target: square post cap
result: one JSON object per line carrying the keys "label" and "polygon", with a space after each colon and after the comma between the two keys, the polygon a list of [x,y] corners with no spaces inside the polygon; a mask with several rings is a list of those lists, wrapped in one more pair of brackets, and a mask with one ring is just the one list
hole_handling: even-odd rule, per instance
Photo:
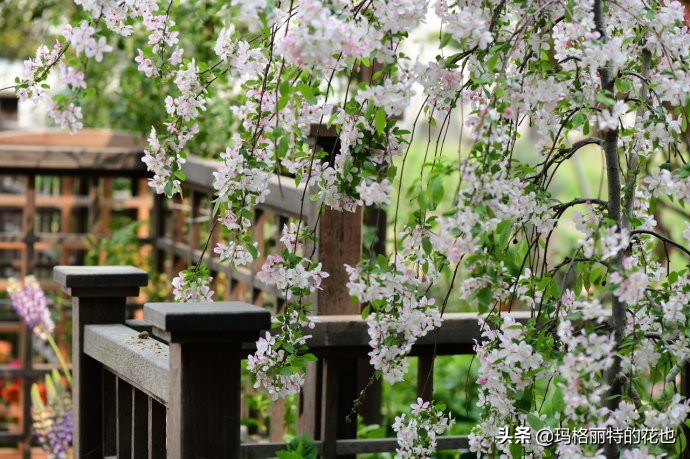
{"label": "square post cap", "polygon": [[254,305],[241,302],[190,302],[188,303],[145,303],[144,308],[144,319],[153,326],[153,333],[171,342],[238,342],[256,340],[260,331],[271,329],[271,313],[265,309]]}
{"label": "square post cap", "polygon": [[146,286],[148,282],[148,274],[143,270],[130,266],[55,266],[53,270],[53,278],[61,287],[64,292],[74,297],[106,297],[137,296],[139,292],[139,287]]}

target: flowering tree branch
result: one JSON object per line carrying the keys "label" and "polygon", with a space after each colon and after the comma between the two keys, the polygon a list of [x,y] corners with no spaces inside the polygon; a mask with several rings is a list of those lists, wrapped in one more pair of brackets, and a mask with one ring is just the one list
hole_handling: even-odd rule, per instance
{"label": "flowering tree branch", "polygon": [[[148,44],[135,44],[137,70],[169,90],[165,102],[166,117],[150,131],[145,159],[155,191],[170,196],[182,193],[182,166],[192,142],[220,107],[234,118],[216,155],[221,161],[211,180],[216,194],[211,214],[222,238],[211,250],[221,262],[238,268],[253,263],[263,250],[252,237],[253,213],[266,199],[271,174],[287,174],[304,187],[300,209],[313,199],[315,208],[351,212],[365,206],[395,205],[391,255],[366,257],[356,266],[347,266],[349,294],[363,306],[371,342],[370,360],[378,377],[394,382],[405,379],[406,358],[416,339],[439,330],[447,305],[479,312],[484,338],[476,344],[480,418],[470,437],[470,449],[480,455],[573,457],[665,454],[667,447],[564,444],[509,444],[496,440],[501,429],[584,428],[679,427],[690,408],[688,400],[649,395],[638,386],[641,374],[660,382],[690,353],[690,275],[667,264],[664,271],[654,249],[672,240],[659,236],[655,203],[690,201],[690,170],[680,149],[687,133],[690,44],[680,3],[607,0],[525,2],[509,0],[437,0],[432,10],[440,25],[437,55],[432,60],[410,55],[405,41],[427,14],[427,2],[366,0],[353,4],[332,0],[250,1],[216,2],[218,31],[210,58],[201,58],[202,41],[186,44],[175,21],[179,2],[148,0],[134,3],[79,0],[90,19],[66,28],[56,49],[41,48],[20,79],[19,96],[52,104],[52,117],[69,128],[80,127],[85,63],[113,52],[110,34],[128,37],[137,26],[146,30]],[[310,298],[328,275],[315,257],[317,218],[307,223],[300,217],[284,225],[275,252],[264,255],[259,277],[284,295],[286,306],[275,318],[277,327],[260,339],[249,364],[258,385],[275,398],[299,392],[309,355]],[[433,447],[432,438],[451,424],[433,402],[421,400],[396,421],[401,458]],[[579,150],[590,145],[600,146],[605,162],[602,170],[585,172],[607,184],[607,193],[572,193],[563,179]],[[211,274],[201,262],[172,281],[178,300],[212,299]],[[335,129],[339,142],[329,151],[311,148],[304,137],[314,123]],[[66,99],[35,83],[46,65],[52,61],[71,92]],[[409,130],[399,122],[416,91],[422,103]],[[519,325],[501,312],[514,308],[530,310],[533,318]],[[376,62],[382,68],[363,81],[355,81],[355,71]],[[529,126],[531,155],[519,154],[517,145]],[[444,153],[457,131],[457,156]],[[657,236],[631,245],[642,233]]]}

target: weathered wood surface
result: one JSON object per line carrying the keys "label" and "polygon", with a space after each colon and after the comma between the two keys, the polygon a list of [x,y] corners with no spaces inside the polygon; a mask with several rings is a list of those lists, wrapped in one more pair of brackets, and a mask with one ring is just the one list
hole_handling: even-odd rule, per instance
{"label": "weathered wood surface", "polygon": [[[305,184],[295,185],[294,178],[274,175],[269,178],[268,188],[270,192],[265,201],[259,207],[295,218],[302,215],[305,221],[309,221],[315,218],[315,206],[309,199],[309,194],[305,192]],[[189,155],[182,169],[186,176],[184,186],[201,191],[213,192],[213,177],[212,173],[218,169],[220,162],[216,160]],[[302,205],[303,197],[305,201]]]}
{"label": "weathered wood surface", "polygon": [[65,173],[81,175],[88,171],[121,175],[126,171],[128,175],[143,176],[147,174],[146,167],[140,160],[143,155],[144,143],[128,134],[109,130],[93,130],[87,129],[73,135],[63,131],[53,130],[7,132],[0,133],[0,170],[14,172],[39,169],[43,173]]}
{"label": "weathered wood surface", "polygon": [[85,148],[65,147],[52,147],[44,146],[40,147],[7,145],[0,145],[0,168],[4,171],[18,173],[29,170],[40,170],[45,174],[62,174],[83,175],[86,171],[107,175],[123,175],[124,170],[128,176],[147,176],[146,166],[141,162],[142,153],[121,148],[99,148],[96,152]]}
{"label": "weathered wood surface", "polygon": [[[336,316],[316,316],[316,325],[313,330],[305,329],[312,336],[307,343],[312,350],[339,348],[369,348],[370,338],[368,334],[366,321],[359,315],[340,315]],[[433,331],[418,340],[414,347],[440,345],[473,345],[475,340],[481,340],[481,330],[476,313],[447,313],[443,315],[444,321],[438,332]],[[526,321],[530,316],[530,312],[514,312],[508,314],[520,321]]]}
{"label": "weathered wood surface", "polygon": [[92,325],[85,327],[84,338],[84,352],[89,356],[100,362],[119,378],[123,379],[160,402],[165,404],[169,399],[169,351],[168,346],[152,338],[140,339],[137,331],[121,324],[110,325]]}
{"label": "weathered wood surface", "polygon": [[75,134],[71,134],[65,130],[51,129],[45,129],[41,130],[15,131],[0,132],[0,145],[28,145],[84,147],[115,147],[140,150],[143,150],[145,146],[143,139],[137,138],[126,132],[107,129],[85,129],[81,130]]}

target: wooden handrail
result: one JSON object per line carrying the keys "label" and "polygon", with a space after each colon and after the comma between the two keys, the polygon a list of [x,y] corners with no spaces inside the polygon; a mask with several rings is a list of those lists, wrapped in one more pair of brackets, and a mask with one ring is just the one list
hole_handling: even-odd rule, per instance
{"label": "wooden handrail", "polygon": [[[366,321],[359,315],[335,315],[331,316],[317,316],[314,329],[305,328],[304,333],[312,336],[307,343],[311,349],[317,351],[323,349],[369,347],[370,338]],[[444,313],[443,318],[443,323],[438,332],[432,331],[417,341],[414,347],[420,347],[438,345],[474,345],[475,341],[481,341],[482,330],[479,324],[477,313]],[[531,315],[528,311],[504,313],[514,318],[519,322],[525,322]]]}
{"label": "wooden handrail", "polygon": [[[240,443],[241,359],[246,356],[242,343],[256,341],[261,330],[270,329],[270,313],[263,308],[238,302],[194,303],[147,303],[144,307],[144,318],[153,335],[125,326],[124,311],[126,297],[138,293],[138,288],[147,282],[147,274],[133,267],[62,267],[55,267],[55,277],[65,292],[73,296],[74,420],[75,426],[74,445],[75,457],[85,458],[106,457],[165,457],[175,459],[198,457],[240,459]],[[155,340],[153,334],[166,341]]]}
{"label": "wooden handrail", "polygon": [[163,404],[169,403],[169,354],[168,345],[151,338],[141,338],[140,333],[124,325],[114,324],[112,325],[86,325],[84,335],[84,353],[101,363],[109,369],[112,373]]}

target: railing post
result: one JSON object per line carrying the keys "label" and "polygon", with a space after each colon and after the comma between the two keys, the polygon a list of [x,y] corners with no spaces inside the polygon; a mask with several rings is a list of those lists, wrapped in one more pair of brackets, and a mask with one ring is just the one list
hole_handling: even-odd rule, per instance
{"label": "railing post", "polygon": [[64,292],[72,296],[73,344],[73,375],[74,457],[83,458],[101,458],[109,452],[103,451],[104,434],[102,405],[103,401],[102,368],[100,364],[83,353],[83,338],[84,326],[90,324],[124,323],[126,299],[129,295],[135,297],[139,295],[139,287],[147,285],[148,279],[147,273],[137,268],[124,266],[103,267],[55,266],[54,277]]}
{"label": "railing post", "polygon": [[170,345],[170,395],[168,407],[167,440],[168,459],[197,458],[217,458],[240,459],[240,449],[241,358],[247,354],[242,352],[242,343],[256,341],[261,331],[270,329],[270,313],[263,308],[239,302],[218,302],[214,303],[149,303],[144,305],[144,319],[153,326],[153,334],[168,341]]}
{"label": "railing post", "polygon": [[[358,357],[350,355],[323,358],[315,365],[308,367],[307,381],[314,385],[320,378],[323,383],[319,393],[319,388],[303,393],[303,426],[307,427],[308,418],[312,417],[317,419],[319,437],[324,441],[322,457],[330,459],[336,455],[336,439],[356,438],[357,432],[356,416],[349,422],[344,421],[359,393],[358,381]],[[361,260],[362,236],[362,208],[358,207],[355,213],[330,209],[325,210],[319,221],[318,230],[319,241],[318,254],[323,270],[329,273],[329,277],[324,280],[318,293],[318,315],[360,314],[360,304],[352,302],[346,285],[349,278],[344,265],[354,266]],[[310,136],[315,146],[324,150],[327,154],[331,165],[340,149],[339,138],[336,131],[323,125],[311,125]],[[346,459],[354,459],[353,455],[341,456]],[[315,422],[309,426],[316,433]],[[315,397],[321,397],[320,403]]]}

